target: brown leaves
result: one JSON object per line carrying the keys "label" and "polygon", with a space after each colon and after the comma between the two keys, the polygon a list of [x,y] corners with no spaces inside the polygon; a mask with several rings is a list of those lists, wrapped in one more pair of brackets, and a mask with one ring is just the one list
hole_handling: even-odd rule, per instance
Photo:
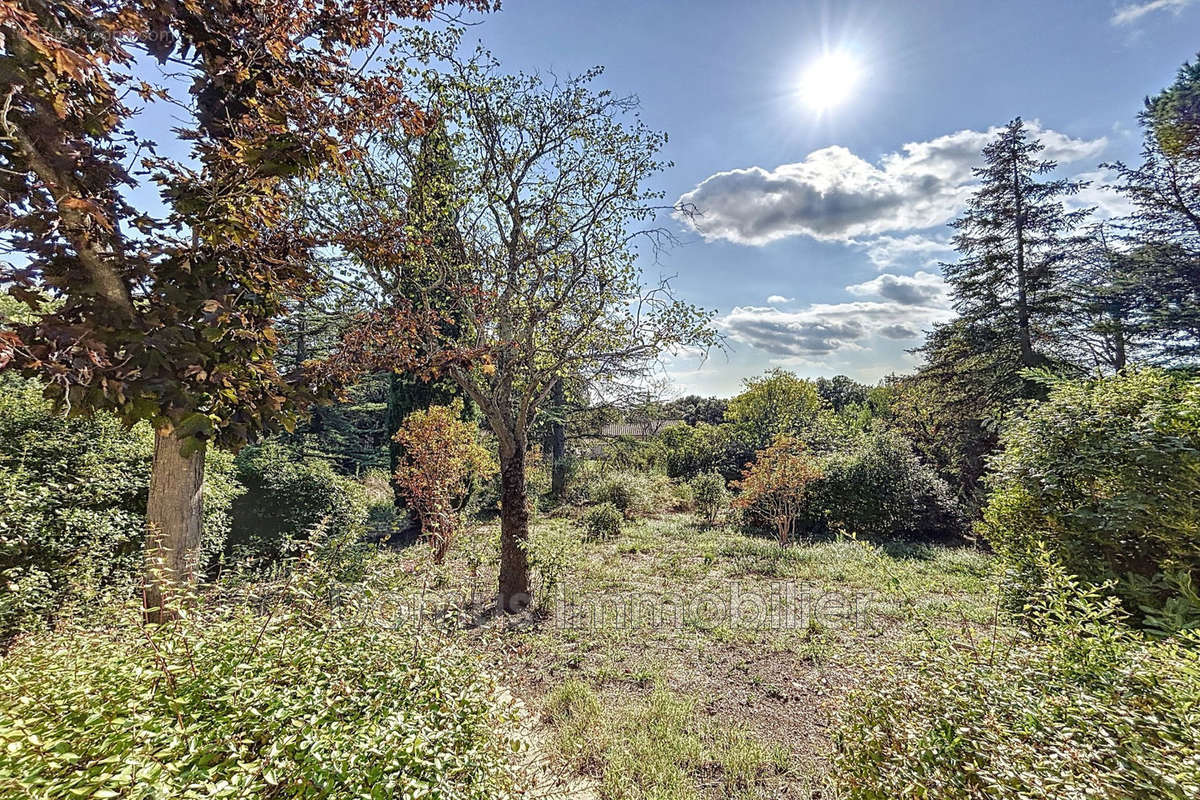
{"label": "brown leaves", "polygon": [[742,480],[732,484],[741,491],[734,502],[735,506],[756,511],[775,524],[781,545],[787,544],[802,503],[810,487],[823,474],[816,460],[807,450],[803,442],[794,436],[778,435],[768,447],[756,453],[755,461],[747,465],[742,472]]}
{"label": "brown leaves", "polygon": [[394,438],[402,445],[404,453],[395,475],[397,483],[420,518],[423,529],[433,545],[435,562],[441,562],[459,526],[455,502],[464,496],[470,481],[486,479],[496,472],[497,466],[491,454],[478,440],[477,425],[463,419],[463,402],[456,398],[451,405],[432,405],[428,409],[414,412],[405,419]]}
{"label": "brown leaves", "polygon": [[3,369],[11,363],[15,357],[17,350],[21,345],[20,339],[15,334],[8,331],[0,331],[0,369]]}
{"label": "brown leaves", "polygon": [[480,350],[445,348],[445,327],[453,322],[445,313],[415,310],[410,307],[393,307],[358,315],[343,336],[339,349],[332,357],[309,367],[321,380],[338,384],[349,383],[365,373],[387,371],[412,373],[426,380],[438,377],[453,366],[466,366],[484,355]]}
{"label": "brown leaves", "polygon": [[[322,245],[288,223],[293,199],[286,182],[344,168],[355,132],[379,123],[381,102],[411,109],[397,76],[363,70],[362,50],[383,42],[405,18],[426,19],[444,3],[409,0],[301,0],[281,6],[264,0],[106,1],[84,4],[69,0],[10,0],[0,5],[0,27],[14,80],[4,125],[30,145],[6,150],[0,180],[9,234],[27,264],[0,271],[0,281],[13,283],[39,315],[35,322],[6,331],[0,344],[0,365],[48,380],[51,394],[78,411],[110,408],[129,420],[152,419],[161,424],[201,415],[213,422],[203,435],[232,444],[294,422],[297,410],[330,394],[339,382],[370,368],[417,369],[431,375],[469,357],[455,352],[424,360],[417,355],[430,323],[401,315],[377,316],[346,341],[345,358],[281,377],[274,366],[280,343],[274,325],[298,299],[315,291],[314,252]],[[198,109],[179,135],[193,147],[187,161],[152,156],[147,162],[171,207],[170,227],[127,203],[129,151],[146,143],[135,128],[142,120],[121,103],[113,87],[148,102],[169,99],[164,89],[130,75],[130,47],[138,47],[184,71],[193,84],[182,105]],[[134,313],[120,316],[102,295],[128,298]],[[464,6],[483,11],[492,4],[469,0]]]}
{"label": "brown leaves", "polygon": [[74,210],[88,215],[109,233],[115,232],[114,226],[104,211],[95,200],[79,197],[68,197],[59,201],[60,208]]}

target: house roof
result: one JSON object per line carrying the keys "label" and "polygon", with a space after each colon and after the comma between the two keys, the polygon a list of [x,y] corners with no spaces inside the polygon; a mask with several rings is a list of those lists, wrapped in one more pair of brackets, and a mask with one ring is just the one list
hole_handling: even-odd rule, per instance
{"label": "house roof", "polygon": [[637,438],[646,438],[657,434],[669,427],[685,424],[683,420],[659,420],[631,423],[625,422],[608,424],[601,427],[598,436],[612,438],[626,436]]}

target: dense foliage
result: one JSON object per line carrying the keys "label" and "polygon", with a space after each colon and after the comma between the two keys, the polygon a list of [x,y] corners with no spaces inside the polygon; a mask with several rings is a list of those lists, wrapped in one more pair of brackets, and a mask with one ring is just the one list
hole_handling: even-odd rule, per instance
{"label": "dense foliage", "polygon": [[366,498],[361,484],[336,473],[329,463],[319,458],[303,458],[279,442],[244,448],[235,459],[236,475],[247,491],[235,501],[233,508],[233,530],[230,542],[231,558],[241,566],[248,566],[248,560],[260,565],[269,565],[288,552],[292,543],[305,539],[314,531],[320,529],[355,536],[363,534],[368,514]]}
{"label": "dense foliage", "polygon": [[459,506],[468,497],[473,482],[486,479],[496,472],[497,466],[489,450],[479,442],[478,426],[463,420],[463,403],[457,399],[449,405],[431,405],[427,409],[415,411],[406,417],[395,436],[402,449],[395,476],[396,482],[420,520],[422,530],[431,543],[435,562],[441,562],[460,527]]}
{"label": "dense foliage", "polygon": [[735,484],[739,492],[734,504],[740,508],[749,510],[765,519],[774,526],[780,545],[789,544],[798,518],[813,485],[822,475],[821,469],[802,441],[787,435],[780,435],[766,448],[758,452],[754,462],[744,469],[741,480]]}
{"label": "dense foliage", "polygon": [[704,473],[693,479],[690,484],[697,509],[710,524],[714,524],[722,510],[729,502],[729,495],[725,480],[719,473]]}
{"label": "dense foliage", "polygon": [[766,448],[778,435],[802,436],[815,421],[824,401],[813,382],[801,379],[791,372],[775,368],[758,377],[745,380],[742,392],[729,401],[726,412],[726,419],[739,432],[751,451]]}
{"label": "dense foliage", "polygon": [[1102,798],[1106,800],[1183,799],[1200,795],[1200,640],[1191,635],[1151,643],[1121,624],[1113,604],[1060,578],[1050,602],[1030,611],[1029,626],[973,644],[934,643],[909,662],[880,665],[869,683],[844,704],[834,774],[843,796],[855,800],[889,800],[899,797],[956,799]]}
{"label": "dense foliage", "polygon": [[[136,608],[123,607],[88,622],[20,639],[0,665],[0,794],[38,799],[70,797],[182,798],[363,797],[495,798],[508,796],[513,787],[514,714],[473,660],[427,631],[420,639],[407,621],[400,624],[366,592],[352,603],[315,568],[321,557],[305,560],[286,585],[244,597],[208,600],[187,618],[153,628],[142,626]],[[343,596],[336,608],[319,598]]]}
{"label": "dense foliage", "polygon": [[620,534],[624,520],[624,514],[612,501],[605,501],[589,508],[582,516],[581,522],[586,535],[594,539],[608,539],[613,538]]}
{"label": "dense foliage", "polygon": [[[1004,432],[1002,452],[993,462],[989,499],[981,530],[1010,568],[1009,592],[1022,599],[1041,582],[1040,557],[1045,551],[1067,571],[1094,585],[1112,581],[1131,611],[1139,614],[1163,609],[1168,603],[1188,605],[1200,578],[1200,379],[1148,369],[1102,379],[1051,382],[1048,401],[1030,408]],[[1193,623],[1200,620],[1200,607],[1191,609]]]}
{"label": "dense foliage", "polygon": [[1134,257],[1123,259],[1124,275],[1109,294],[1122,311],[1118,323],[1131,335],[1137,335],[1152,359],[1168,363],[1200,357],[1200,216],[1200,70],[1200,59],[1182,65],[1173,84],[1147,99],[1139,119],[1143,134],[1142,162],[1137,165],[1113,164],[1122,179],[1119,188],[1134,206],[1134,212],[1117,226]]}
{"label": "dense foliage", "polygon": [[716,425],[702,422],[695,425],[674,426],[665,430],[660,436],[663,448],[663,459],[667,474],[673,478],[687,480],[707,472],[717,472],[728,478],[736,477],[744,464],[753,454],[753,449],[748,447],[732,426],[725,424]]}
{"label": "dense foliage", "polygon": [[931,468],[919,460],[909,442],[895,431],[876,431],[860,438],[848,448],[836,451],[822,459],[822,476],[815,482],[800,514],[802,518],[832,529],[869,537],[932,537],[962,535],[967,531],[966,519],[950,488]]}
{"label": "dense foliage", "polygon": [[[111,594],[134,594],[145,540],[145,510],[154,434],[145,424],[128,429],[115,416],[69,417],[54,412],[42,395],[42,385],[32,380],[0,380],[0,637],[50,621],[63,608]],[[234,480],[231,456],[215,451],[206,462],[205,505],[200,563],[210,567],[223,550],[231,527],[230,507],[243,488]]]}

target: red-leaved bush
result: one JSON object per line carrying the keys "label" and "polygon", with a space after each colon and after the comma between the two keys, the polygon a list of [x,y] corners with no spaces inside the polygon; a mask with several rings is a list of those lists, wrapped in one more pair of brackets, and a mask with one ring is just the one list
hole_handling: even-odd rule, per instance
{"label": "red-leaved bush", "polygon": [[812,455],[806,452],[804,443],[795,437],[779,434],[768,447],[756,453],[756,459],[742,471],[742,480],[733,484],[741,491],[733,504],[744,509],[752,510],[775,525],[780,544],[785,546],[789,543],[797,517],[811,485],[822,476],[821,470]]}
{"label": "red-leaved bush", "polygon": [[435,563],[442,561],[460,527],[460,505],[467,495],[472,481],[486,479],[496,472],[497,466],[490,452],[479,442],[477,426],[462,419],[463,403],[457,398],[451,405],[435,405],[408,415],[394,437],[406,451],[395,475],[398,484],[420,521],[433,549]]}

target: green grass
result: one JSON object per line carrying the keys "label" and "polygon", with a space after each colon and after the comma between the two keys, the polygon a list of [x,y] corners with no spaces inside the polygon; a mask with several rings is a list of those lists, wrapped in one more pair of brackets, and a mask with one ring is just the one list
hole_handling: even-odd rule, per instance
{"label": "green grass", "polygon": [[[601,798],[809,798],[814,790],[829,791],[825,779],[832,748],[827,725],[838,703],[859,684],[866,666],[884,657],[902,665],[931,640],[968,636],[991,622],[996,611],[992,557],[974,548],[898,543],[875,546],[849,539],[803,541],[782,549],[773,539],[704,524],[695,515],[673,514],[626,523],[618,537],[589,541],[569,518],[545,516],[534,522],[530,547],[536,588],[552,587],[552,598],[543,592],[533,617],[460,626],[455,634],[491,654],[494,669],[532,709],[544,708],[554,748],[569,767],[594,779]],[[396,571],[398,591],[425,591],[428,600],[453,604],[472,592],[480,599],[495,591],[496,531],[493,525],[462,538],[433,581],[412,578],[428,573],[428,550],[419,544],[377,560],[375,568]],[[796,614],[757,617],[747,599],[769,603],[788,598]],[[716,602],[718,613],[697,613],[703,602]],[[736,617],[729,612],[734,597],[742,604]]]}
{"label": "green grass", "polygon": [[782,747],[766,745],[738,730],[728,728],[698,713],[696,699],[673,693],[658,682],[647,697],[624,703],[602,702],[588,685],[577,679],[568,679],[553,690],[545,702],[545,714],[554,732],[552,741],[557,751],[581,773],[595,776],[602,797],[612,800],[693,800],[699,797],[698,784],[717,791],[721,797],[763,798],[764,779],[787,773],[789,753]]}

